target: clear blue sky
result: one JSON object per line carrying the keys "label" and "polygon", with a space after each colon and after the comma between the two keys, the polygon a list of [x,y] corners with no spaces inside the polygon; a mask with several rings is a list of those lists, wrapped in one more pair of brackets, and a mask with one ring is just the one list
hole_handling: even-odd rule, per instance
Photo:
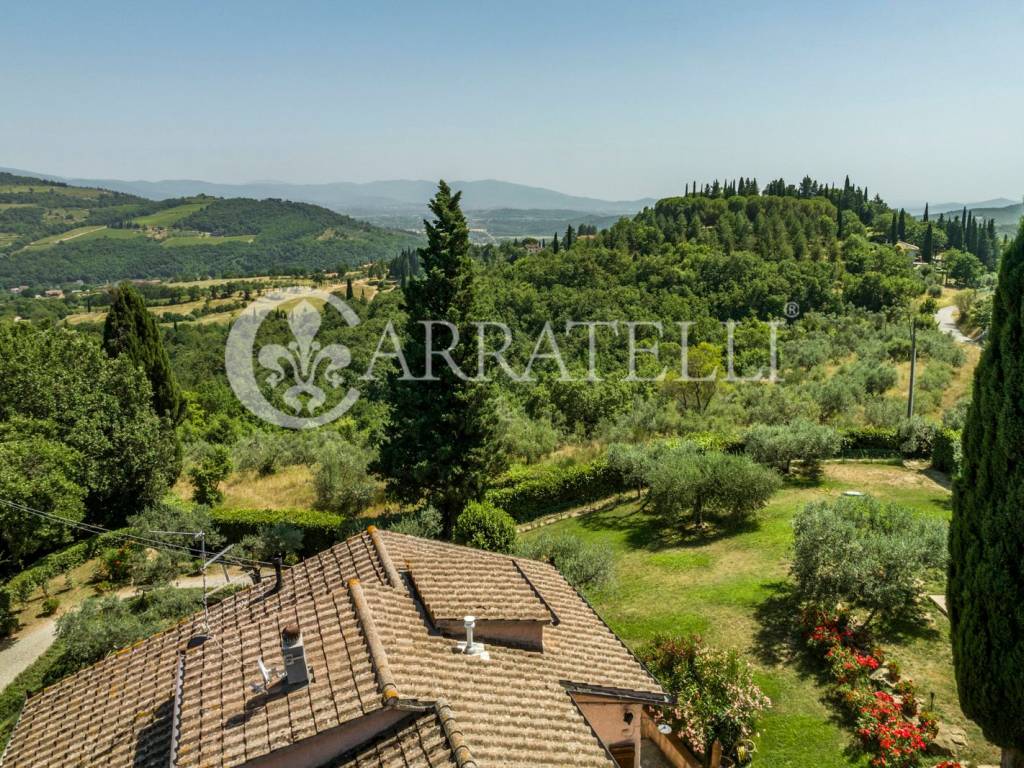
{"label": "clear blue sky", "polygon": [[739,176],[839,179],[845,174],[892,199],[971,200],[1024,193],[1024,3],[902,2],[546,2],[234,2],[114,3],[7,2],[0,18],[0,165],[78,176],[142,179],[199,178],[214,181],[278,180],[301,182],[403,178],[502,179],[617,200],[678,192],[687,180]]}

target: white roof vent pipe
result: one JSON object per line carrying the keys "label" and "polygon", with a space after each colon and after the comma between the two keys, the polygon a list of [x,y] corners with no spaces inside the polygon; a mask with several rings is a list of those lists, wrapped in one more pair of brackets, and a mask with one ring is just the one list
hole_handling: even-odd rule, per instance
{"label": "white roof vent pipe", "polygon": [[464,624],[466,632],[466,640],[457,644],[457,650],[465,655],[480,656],[487,656],[483,643],[474,642],[475,617],[470,615],[464,617]]}

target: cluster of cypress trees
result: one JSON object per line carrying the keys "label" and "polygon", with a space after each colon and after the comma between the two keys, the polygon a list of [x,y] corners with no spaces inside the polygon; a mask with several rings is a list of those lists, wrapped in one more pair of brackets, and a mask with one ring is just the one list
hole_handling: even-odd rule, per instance
{"label": "cluster of cypress trees", "polygon": [[978,218],[964,207],[960,215],[953,215],[948,218],[942,213],[935,224],[946,233],[949,246],[974,254],[990,270],[995,268],[999,251],[994,219],[985,220]]}

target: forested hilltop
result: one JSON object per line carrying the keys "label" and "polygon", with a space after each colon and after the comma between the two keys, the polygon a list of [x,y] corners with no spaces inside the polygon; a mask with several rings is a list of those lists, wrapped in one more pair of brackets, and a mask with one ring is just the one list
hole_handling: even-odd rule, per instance
{"label": "forested hilltop", "polygon": [[222,199],[205,196],[152,201],[126,194],[0,173],[0,284],[11,288],[22,284],[58,286],[76,281],[94,284],[132,278],[207,277],[231,277],[270,274],[298,274],[321,270],[332,270],[390,258],[421,241],[414,235],[379,228],[314,205],[276,200]]}

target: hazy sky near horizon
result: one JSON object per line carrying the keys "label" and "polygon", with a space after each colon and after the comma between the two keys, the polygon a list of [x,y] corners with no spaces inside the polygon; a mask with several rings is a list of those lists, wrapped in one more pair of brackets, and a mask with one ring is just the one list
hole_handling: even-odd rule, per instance
{"label": "hazy sky near horizon", "polygon": [[0,165],[70,176],[133,179],[195,178],[226,183],[270,179],[294,182],[361,181],[399,178],[500,179],[615,200],[674,194],[689,180],[750,176],[841,180],[845,174],[891,200],[972,201],[1024,193],[1024,3],[866,2],[540,2],[243,2],[109,3],[6,3],[0,21],[5,63],[0,69]]}

